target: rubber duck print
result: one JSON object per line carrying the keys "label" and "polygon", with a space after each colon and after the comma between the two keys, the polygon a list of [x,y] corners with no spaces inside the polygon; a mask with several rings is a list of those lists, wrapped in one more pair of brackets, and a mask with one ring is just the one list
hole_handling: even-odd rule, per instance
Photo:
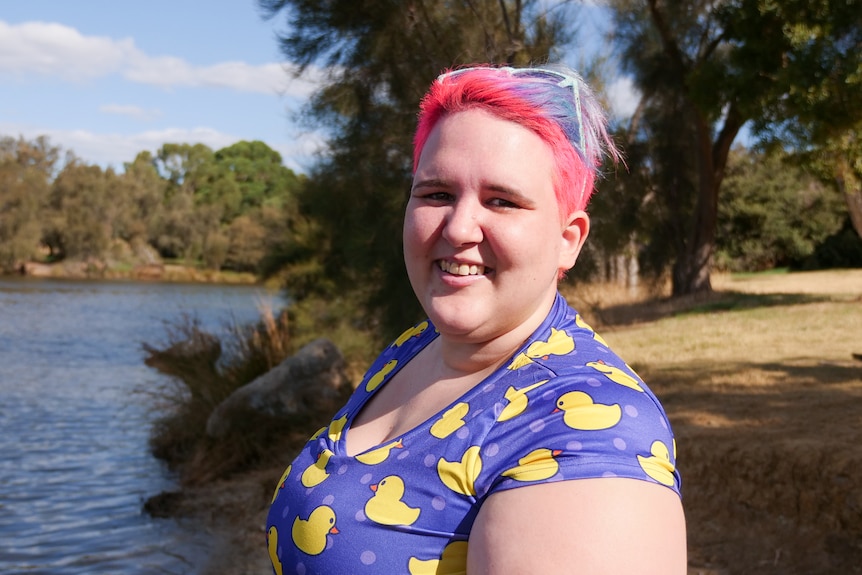
{"label": "rubber duck print", "polygon": [[472,446],[466,450],[460,461],[450,462],[441,457],[438,462],[437,467],[438,475],[441,480],[448,488],[457,493],[470,496],[475,496],[475,482],[482,470],[482,463],[479,446]]}
{"label": "rubber duck print", "polygon": [[367,392],[370,392],[377,388],[385,379],[388,374],[394,369],[398,362],[398,361],[394,359],[389,361],[376,373],[368,381],[365,387]]}
{"label": "rubber duck print", "polygon": [[674,478],[673,474],[675,467],[670,458],[670,454],[668,448],[662,441],[657,440],[652,443],[650,448],[651,456],[645,457],[638,454],[637,458],[642,468],[647,475],[656,481],[667,486],[674,486]]}
{"label": "rubber duck print", "polygon": [[599,343],[605,346],[605,347],[609,347],[605,340],[586,322],[580,314],[576,314],[575,319],[576,325],[581,328],[589,331],[593,333],[593,338]]}
{"label": "rubber duck print", "polygon": [[515,370],[531,363],[535,359],[540,358],[547,359],[552,355],[565,355],[571,353],[575,348],[574,340],[563,330],[557,330],[551,327],[551,334],[547,341],[535,341],[528,347],[526,351],[517,355],[508,367],[509,370]]}
{"label": "rubber duck print", "polygon": [[313,509],[307,520],[297,516],[292,527],[292,539],[297,548],[309,555],[318,555],[325,550],[327,543],[327,535],[339,533],[336,527],[336,515],[330,507],[323,505]]}
{"label": "rubber duck print", "polygon": [[326,472],[326,466],[334,453],[328,449],[324,449],[319,453],[316,461],[304,470],[301,476],[301,481],[302,485],[308,488],[317,486],[329,477],[329,473]]}
{"label": "rubber duck print", "polygon": [[586,365],[600,372],[613,382],[635,390],[640,392],[644,391],[638,379],[626,373],[620,368],[607,364],[600,360],[599,361],[589,362]]}
{"label": "rubber duck print", "polygon": [[578,430],[600,430],[612,427],[620,421],[622,414],[621,407],[617,404],[607,405],[594,402],[591,396],[583,392],[577,391],[572,391],[561,396],[558,400],[554,412],[563,411],[565,424],[569,427]]}
{"label": "rubber duck print", "polygon": [[365,504],[364,512],[367,517],[376,523],[386,525],[411,525],[419,518],[420,508],[411,508],[401,500],[405,491],[405,486],[401,476],[391,475],[386,477],[379,482],[370,486],[374,494]]}
{"label": "rubber duck print", "polygon": [[404,447],[401,439],[397,439],[376,449],[354,456],[355,459],[367,465],[376,465],[386,460],[389,456],[392,449],[400,449]]}
{"label": "rubber duck print", "polygon": [[439,559],[434,559],[422,560],[416,557],[410,557],[408,567],[410,575],[440,575],[466,573],[466,565],[468,545],[468,541],[453,541],[445,547]]}
{"label": "rubber duck print", "polygon": [[460,402],[444,413],[431,427],[430,432],[435,438],[443,439],[447,437],[465,424],[463,419],[469,411],[469,403]]}
{"label": "rubber duck print", "polygon": [[275,575],[283,575],[283,569],[282,564],[278,557],[278,533],[275,526],[270,526],[267,532],[266,537],[268,551]]}
{"label": "rubber duck print", "polygon": [[559,465],[555,458],[563,452],[560,450],[553,450],[546,448],[540,448],[534,450],[518,460],[518,466],[512,468],[502,473],[502,475],[522,482],[544,480],[552,477],[559,471]]}
{"label": "rubber duck print", "polygon": [[292,464],[290,464],[283,473],[278,482],[274,491],[271,503],[275,501],[279,492],[284,486],[286,480],[290,473],[292,469]]}
{"label": "rubber duck print", "polygon": [[519,415],[525,411],[528,405],[528,399],[526,395],[528,392],[544,384],[550,380],[543,380],[520,389],[516,389],[510,386],[506,391],[504,396],[509,402],[499,415],[497,420],[500,422],[509,420]]}
{"label": "rubber duck print", "polygon": [[319,429],[309,438],[307,442],[310,442],[315,440],[321,436],[328,428],[328,426],[324,426]]}
{"label": "rubber duck print", "polygon": [[340,440],[344,426],[345,426],[347,418],[346,412],[341,418],[335,419],[331,421],[328,427],[328,435],[331,441],[336,442]]}
{"label": "rubber duck print", "polygon": [[393,347],[399,347],[408,341],[413,337],[417,337],[423,333],[429,326],[429,322],[426,320],[403,332],[393,343]]}

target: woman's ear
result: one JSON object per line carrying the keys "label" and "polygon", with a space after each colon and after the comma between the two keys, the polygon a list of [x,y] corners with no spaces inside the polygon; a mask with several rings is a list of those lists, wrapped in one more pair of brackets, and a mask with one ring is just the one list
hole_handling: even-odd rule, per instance
{"label": "woman's ear", "polygon": [[561,234],[561,246],[560,255],[559,268],[563,273],[573,267],[589,233],[590,226],[590,222],[588,214],[582,210],[571,213],[563,223]]}

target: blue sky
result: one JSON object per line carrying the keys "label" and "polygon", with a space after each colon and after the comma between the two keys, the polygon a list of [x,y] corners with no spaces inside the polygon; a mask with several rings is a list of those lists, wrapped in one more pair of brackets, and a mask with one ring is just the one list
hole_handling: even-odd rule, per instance
{"label": "blue sky", "polygon": [[[154,152],[165,142],[204,143],[215,150],[242,140],[262,140],[281,154],[287,167],[303,172],[322,143],[320,136],[298,127],[293,120],[315,85],[314,70],[301,79],[294,79],[278,49],[276,36],[283,19],[263,20],[254,0],[194,2],[190,0],[127,2],[112,0],[21,0],[1,4],[0,22],[0,135],[31,139],[46,134],[52,143],[88,162],[119,169],[143,150]],[[611,100],[622,115],[633,105],[630,90],[623,81],[611,89]],[[587,33],[598,23],[587,23]]]}
{"label": "blue sky", "polygon": [[2,3],[0,17],[0,135],[30,139],[47,134],[52,143],[90,163],[120,168],[142,150],[156,151],[164,142],[203,143],[215,149],[243,140],[262,140],[281,153],[287,166],[301,172],[321,139],[296,127],[291,120],[315,85],[309,80],[295,80],[288,74],[275,37],[280,20],[263,21],[253,0],[194,2],[188,0],[132,2],[100,0],[30,0]]}

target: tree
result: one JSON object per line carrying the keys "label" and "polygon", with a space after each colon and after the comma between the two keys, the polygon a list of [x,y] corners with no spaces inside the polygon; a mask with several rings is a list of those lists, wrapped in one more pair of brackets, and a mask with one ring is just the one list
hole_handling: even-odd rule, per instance
{"label": "tree", "polygon": [[798,264],[810,256],[821,242],[841,228],[845,213],[842,209],[842,200],[835,190],[824,185],[797,164],[792,156],[754,151],[736,147],[731,152],[718,215],[717,264],[724,269],[735,271],[757,271]]}
{"label": "tree", "polygon": [[166,182],[160,176],[155,166],[155,161],[150,151],[141,151],[132,162],[124,164],[124,172],[118,179],[117,185],[119,189],[117,195],[123,198],[127,205],[123,215],[115,224],[117,235],[132,244],[139,241],[156,243],[151,230],[154,222],[160,217],[166,190]]}
{"label": "tree", "polygon": [[47,200],[60,152],[59,148],[51,145],[47,137],[40,137],[32,141],[2,137],[0,141],[0,271],[9,272],[36,254],[42,234],[42,224],[39,214]]}
{"label": "tree", "polygon": [[[655,195],[663,205],[676,207],[666,212],[665,227],[674,237],[673,293],[678,295],[712,290],[709,275],[713,262],[719,195],[731,146],[745,123],[750,121],[757,135],[793,131],[808,135],[804,141],[818,143],[812,134],[826,134],[856,124],[862,113],[853,88],[859,81],[862,28],[859,16],[862,10],[859,0],[821,0],[815,3],[798,1],[746,0],[711,2],[700,0],[613,0],[611,4],[625,68],[632,73],[644,97],[632,132],[642,139],[679,140],[685,144],[667,147],[641,168],[652,171]],[[679,207],[691,202],[691,212],[683,213]]]}
{"label": "tree", "polygon": [[47,213],[48,227],[45,234],[45,242],[57,258],[84,258],[101,256],[107,251],[114,236],[113,225],[119,205],[112,196],[113,186],[116,176],[111,169],[103,172],[99,166],[85,164],[76,159],[70,159],[52,185]]}
{"label": "tree", "polygon": [[[303,215],[291,224],[302,233],[279,247],[280,261],[275,267],[287,270],[286,289],[297,302],[293,310],[302,309],[303,300],[322,299],[332,311],[333,321],[351,321],[354,328],[376,330],[390,338],[420,314],[404,273],[400,242],[403,210],[410,184],[412,139],[419,100],[430,81],[447,67],[477,62],[522,64],[549,60],[569,39],[564,2],[549,12],[541,12],[541,3],[528,0],[478,0],[459,2],[428,0],[336,0],[328,3],[311,0],[258,0],[269,17],[282,13],[286,20],[288,33],[280,39],[283,54],[303,70],[313,65],[327,68],[327,82],[312,97],[309,116],[330,132],[329,149],[314,168],[298,202]],[[318,310],[322,307],[309,300],[307,308]],[[328,327],[317,321],[318,331]]]}

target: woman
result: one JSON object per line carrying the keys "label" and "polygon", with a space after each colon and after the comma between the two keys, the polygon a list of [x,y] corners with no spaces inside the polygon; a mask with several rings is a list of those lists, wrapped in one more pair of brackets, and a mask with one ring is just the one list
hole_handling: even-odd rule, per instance
{"label": "woman", "polygon": [[586,206],[604,148],[616,155],[593,95],[575,73],[558,69],[473,67],[444,74],[435,81],[421,104],[414,154],[414,178],[404,224],[404,251],[408,278],[429,319],[406,331],[378,357],[346,406],[312,438],[278,483],[268,519],[268,545],[275,573],[429,573],[510,574],[686,573],[685,531],[672,433],[662,408],[647,387],[558,294],[557,282],[574,264],[590,229]]}

